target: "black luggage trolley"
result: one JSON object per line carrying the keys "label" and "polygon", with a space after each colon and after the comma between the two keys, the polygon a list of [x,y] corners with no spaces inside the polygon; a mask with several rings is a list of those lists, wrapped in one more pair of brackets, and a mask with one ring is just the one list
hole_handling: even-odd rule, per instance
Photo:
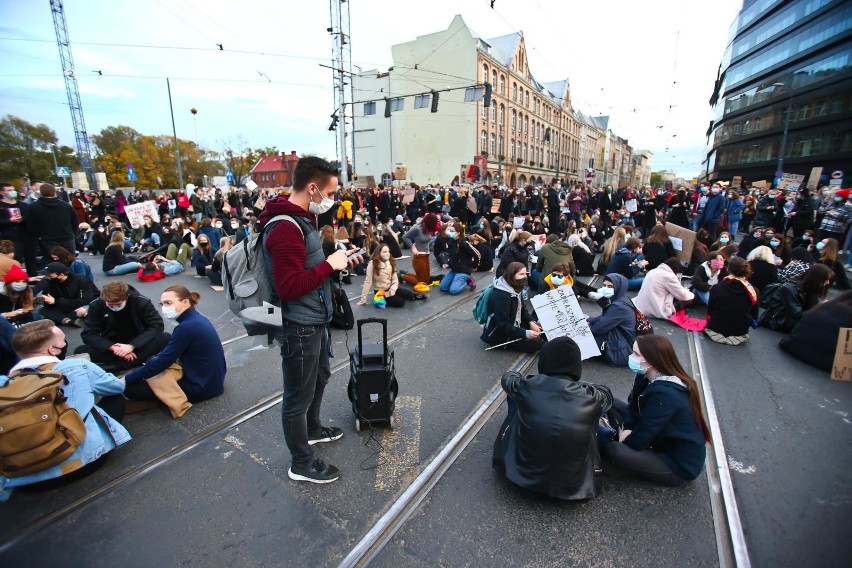
{"label": "black luggage trolley", "polygon": [[[348,394],[355,416],[355,429],[360,432],[363,426],[384,423],[390,428],[394,429],[394,416],[395,400],[398,394],[398,383],[395,375],[394,352],[388,349],[387,336],[387,319],[379,318],[357,319],[358,337],[358,344],[350,353],[350,379],[348,385]],[[364,345],[362,339],[362,325],[379,322],[382,326],[383,340],[381,344]]]}

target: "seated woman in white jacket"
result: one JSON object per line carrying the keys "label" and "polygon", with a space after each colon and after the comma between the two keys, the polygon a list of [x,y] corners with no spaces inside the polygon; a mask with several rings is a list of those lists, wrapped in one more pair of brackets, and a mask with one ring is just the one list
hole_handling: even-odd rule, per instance
{"label": "seated woman in white jacket", "polygon": [[668,319],[678,311],[681,306],[677,306],[676,301],[686,304],[694,300],[694,294],[688,290],[681,284],[680,277],[683,268],[678,258],[669,258],[654,269],[647,273],[638,294],[634,300],[635,307],[647,316],[662,319]]}

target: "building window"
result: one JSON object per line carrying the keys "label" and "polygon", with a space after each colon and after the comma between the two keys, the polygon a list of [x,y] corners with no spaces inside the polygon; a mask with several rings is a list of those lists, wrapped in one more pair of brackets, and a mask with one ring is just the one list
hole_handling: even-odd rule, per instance
{"label": "building window", "polygon": [[526,135],[528,134],[529,126],[529,118],[530,117],[526,116],[524,118],[524,135]]}
{"label": "building window", "polygon": [[496,105],[492,103],[491,107],[491,122],[492,124],[496,122],[496,109],[497,109]]}
{"label": "building window", "polygon": [[515,157],[515,140],[511,138],[510,143],[510,159],[514,159]]}
{"label": "building window", "polygon": [[487,65],[483,65],[483,74],[482,81],[483,83],[487,83],[489,79],[489,70]]}
{"label": "building window", "polygon": [[523,148],[523,158],[522,158],[525,162],[528,158],[528,144],[526,143],[524,143]]}
{"label": "building window", "polygon": [[481,138],[480,142],[481,152],[487,152],[487,134],[485,130],[481,131]]}
{"label": "building window", "polygon": [[496,70],[492,72],[492,88],[495,92],[497,89],[497,74]]}
{"label": "building window", "polygon": [[369,102],[364,104],[364,115],[367,116],[371,115],[375,115],[376,111],[376,103],[374,102]]}
{"label": "building window", "polygon": [[404,103],[405,99],[400,97],[401,98],[395,98],[390,101],[391,112],[398,112],[404,110]]}
{"label": "building window", "polygon": [[430,107],[431,103],[431,94],[423,94],[421,95],[415,95],[414,109],[425,108]]}
{"label": "building window", "polygon": [[501,133],[498,137],[498,156],[503,156],[504,154],[504,138],[502,134]]}
{"label": "building window", "polygon": [[493,133],[491,134],[490,135],[490,155],[492,156],[496,155],[496,138],[494,133]]}
{"label": "building window", "polygon": [[499,85],[499,91],[501,96],[505,96],[505,76],[501,74],[500,76]]}
{"label": "building window", "polygon": [[513,108],[512,113],[511,124],[511,128],[514,130],[516,128],[517,118],[517,113]]}
{"label": "building window", "polygon": [[483,120],[486,120],[487,118],[487,107],[485,107],[483,103],[479,103],[481,104],[481,116]]}
{"label": "building window", "polygon": [[505,121],[504,122],[505,114],[505,108],[503,104],[500,104],[499,109],[499,117],[498,123],[501,127],[504,125]]}
{"label": "building window", "polygon": [[529,91],[526,91],[525,94],[525,103],[524,103],[526,107],[529,107],[530,102],[529,97]]}
{"label": "building window", "polygon": [[518,93],[518,88],[517,83],[513,82],[512,95],[512,99],[513,101],[517,101]]}

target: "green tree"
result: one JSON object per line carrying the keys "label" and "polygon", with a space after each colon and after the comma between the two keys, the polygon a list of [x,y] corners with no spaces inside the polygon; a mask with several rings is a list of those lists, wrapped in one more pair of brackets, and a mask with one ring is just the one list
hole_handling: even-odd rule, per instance
{"label": "green tree", "polygon": [[662,174],[657,172],[653,172],[650,176],[650,185],[655,188],[660,188],[664,186],[664,183]]}
{"label": "green tree", "polygon": [[[6,115],[0,122],[0,179],[14,183],[21,183],[22,178],[39,179],[47,181],[56,181],[51,145],[57,144],[58,139],[55,132],[45,124],[34,124],[13,115]],[[68,162],[68,155],[73,153],[69,147],[58,147],[58,156]],[[70,163],[61,165],[70,165],[77,160],[73,159]]]}

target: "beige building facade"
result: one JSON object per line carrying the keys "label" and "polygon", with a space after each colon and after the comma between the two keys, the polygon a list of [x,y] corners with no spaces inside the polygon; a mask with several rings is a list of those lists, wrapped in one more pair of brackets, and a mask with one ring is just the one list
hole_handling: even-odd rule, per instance
{"label": "beige building facade", "polygon": [[[565,184],[583,183],[590,167],[596,184],[627,185],[633,156],[628,143],[608,131],[608,117],[586,117],[572,107],[568,80],[540,84],[533,76],[528,65],[525,39],[521,33],[486,39],[476,36],[458,14],[447,29],[392,47],[394,66],[386,72],[366,71],[354,76],[354,127],[355,169],[361,179],[371,175],[377,182],[388,181],[399,164],[407,166],[408,180],[421,184],[448,184],[460,177],[465,166],[480,165],[481,181],[516,187],[557,182]],[[465,100],[466,87],[491,85],[491,106],[486,108],[484,100]],[[430,112],[437,92],[437,112]]]}

